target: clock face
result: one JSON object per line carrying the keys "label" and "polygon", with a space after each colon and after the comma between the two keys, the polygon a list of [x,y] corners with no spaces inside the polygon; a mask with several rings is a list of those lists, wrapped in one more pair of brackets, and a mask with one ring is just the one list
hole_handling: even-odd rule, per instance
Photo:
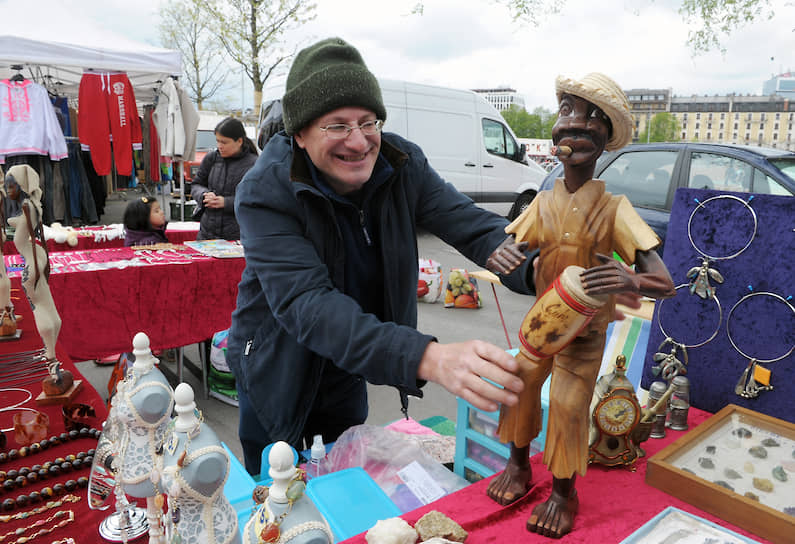
{"label": "clock face", "polygon": [[600,403],[595,409],[596,421],[602,432],[612,435],[622,435],[627,433],[633,428],[637,421],[639,415],[636,403],[630,398],[618,395],[611,395]]}

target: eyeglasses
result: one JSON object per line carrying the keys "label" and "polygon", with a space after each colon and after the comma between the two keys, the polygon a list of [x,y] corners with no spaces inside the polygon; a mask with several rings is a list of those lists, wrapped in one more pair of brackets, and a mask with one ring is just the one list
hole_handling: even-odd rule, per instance
{"label": "eyeglasses", "polygon": [[353,126],[345,124],[331,124],[324,127],[319,127],[320,130],[324,132],[327,138],[334,139],[344,139],[348,137],[354,129],[359,129],[364,135],[371,136],[380,132],[383,126],[384,122],[383,120],[370,120],[372,121],[367,121],[357,126]]}

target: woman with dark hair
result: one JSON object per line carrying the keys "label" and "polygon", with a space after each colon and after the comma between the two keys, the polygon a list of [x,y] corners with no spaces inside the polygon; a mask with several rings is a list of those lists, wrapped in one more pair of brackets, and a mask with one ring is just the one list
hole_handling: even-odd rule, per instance
{"label": "woman with dark hair", "polygon": [[238,240],[240,236],[239,227],[234,215],[234,198],[237,186],[246,172],[255,164],[258,154],[256,146],[246,135],[244,126],[238,119],[226,118],[215,127],[217,149],[206,154],[191,185],[191,195],[198,204],[193,216],[200,221],[200,229],[197,240],[215,239]]}
{"label": "woman with dark hair", "polygon": [[124,212],[123,221],[125,229],[125,246],[151,245],[158,243],[167,243],[168,239],[165,234],[166,224],[165,214],[156,198],[146,196],[129,202]]}

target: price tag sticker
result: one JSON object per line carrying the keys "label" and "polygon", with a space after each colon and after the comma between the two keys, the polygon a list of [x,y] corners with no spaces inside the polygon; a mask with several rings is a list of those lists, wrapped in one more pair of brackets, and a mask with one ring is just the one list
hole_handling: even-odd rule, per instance
{"label": "price tag sticker", "polygon": [[416,460],[409,464],[396,473],[403,481],[413,494],[424,504],[428,504],[444,496],[446,492],[431,477],[428,473]]}

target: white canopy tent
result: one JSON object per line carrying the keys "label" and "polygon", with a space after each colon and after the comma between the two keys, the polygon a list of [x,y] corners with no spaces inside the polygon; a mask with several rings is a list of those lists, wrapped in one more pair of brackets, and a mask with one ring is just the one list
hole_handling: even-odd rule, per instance
{"label": "white canopy tent", "polygon": [[178,51],[164,49],[131,40],[99,26],[64,6],[50,6],[45,14],[31,8],[27,1],[6,3],[3,8],[5,21],[14,21],[13,25],[5,25],[0,32],[0,79],[5,79],[17,73],[11,66],[23,65],[22,75],[44,85],[61,95],[76,98],[81,77],[85,70],[125,72],[132,84],[139,104],[153,101],[156,89],[170,75],[177,76],[181,75],[181,59]]}

